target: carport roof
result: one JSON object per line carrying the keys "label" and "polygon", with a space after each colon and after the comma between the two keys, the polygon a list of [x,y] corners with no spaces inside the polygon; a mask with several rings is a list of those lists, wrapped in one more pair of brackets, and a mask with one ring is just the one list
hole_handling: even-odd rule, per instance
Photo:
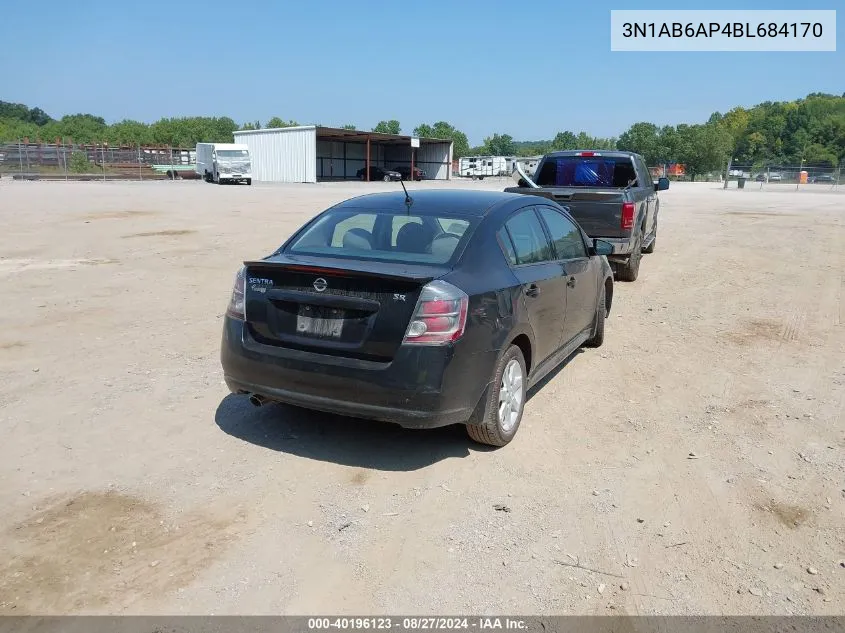
{"label": "carport roof", "polygon": [[[265,134],[269,132],[292,132],[298,130],[314,129],[318,138],[343,142],[355,142],[366,143],[368,138],[373,142],[390,145],[409,145],[412,137],[407,135],[397,135],[357,130],[310,125],[279,128],[265,128],[254,130],[235,130],[234,136],[258,134]],[[420,137],[420,143],[452,143],[451,139],[444,139]]]}
{"label": "carport roof", "polygon": [[[347,129],[316,126],[316,133],[317,137],[324,140],[328,140],[365,143],[368,138],[373,142],[391,145],[410,145],[411,136],[379,133],[360,130],[351,130]],[[426,143],[451,143],[452,141],[448,139],[440,139],[423,137],[419,137],[421,144]]]}

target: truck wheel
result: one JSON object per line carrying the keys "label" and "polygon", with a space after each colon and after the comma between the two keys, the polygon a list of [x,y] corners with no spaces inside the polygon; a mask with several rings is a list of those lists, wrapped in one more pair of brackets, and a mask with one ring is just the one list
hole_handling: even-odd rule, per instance
{"label": "truck wheel", "polygon": [[652,240],[649,246],[643,250],[644,253],[649,254],[653,253],[655,249],[656,243],[656,234],[655,236]]}
{"label": "truck wheel", "polygon": [[466,425],[468,434],[473,440],[482,444],[500,447],[509,443],[515,435],[521,422],[526,398],[527,373],[522,351],[515,345],[511,345],[497,363],[493,375],[492,384],[485,402],[479,404],[478,419],[472,420]]}
{"label": "truck wheel", "polygon": [[623,281],[630,282],[636,281],[642,256],[642,237],[640,236],[631,252],[630,256],[627,263],[619,268],[619,279]]}
{"label": "truck wheel", "polygon": [[607,314],[606,301],[606,290],[603,283],[597,307],[595,332],[592,338],[583,343],[585,347],[597,348],[603,344],[605,328],[605,323]]}

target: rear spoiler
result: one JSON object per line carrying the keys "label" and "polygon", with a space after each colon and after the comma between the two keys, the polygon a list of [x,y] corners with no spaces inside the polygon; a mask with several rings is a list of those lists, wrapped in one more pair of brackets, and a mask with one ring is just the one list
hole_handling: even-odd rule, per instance
{"label": "rear spoiler", "polygon": [[327,274],[349,277],[366,277],[426,283],[447,273],[449,269],[444,267],[414,266],[408,266],[401,268],[396,264],[388,262],[371,262],[351,261],[336,265],[295,263],[266,260],[243,261],[244,266],[252,270],[287,270],[293,272],[309,273],[314,275]]}

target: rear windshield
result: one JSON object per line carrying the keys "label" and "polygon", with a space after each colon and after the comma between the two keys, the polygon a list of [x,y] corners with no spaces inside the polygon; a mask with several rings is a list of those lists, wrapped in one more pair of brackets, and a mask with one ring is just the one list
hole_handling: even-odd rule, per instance
{"label": "rear windshield", "polygon": [[445,214],[431,215],[418,215],[398,212],[371,210],[347,210],[328,211],[313,221],[285,250],[290,253],[422,264],[445,264],[451,262],[462,249],[476,223],[476,219]]}
{"label": "rear windshield", "polygon": [[535,183],[542,187],[600,187],[623,188],[636,181],[636,174],[631,158],[562,156],[546,159],[535,175]]}

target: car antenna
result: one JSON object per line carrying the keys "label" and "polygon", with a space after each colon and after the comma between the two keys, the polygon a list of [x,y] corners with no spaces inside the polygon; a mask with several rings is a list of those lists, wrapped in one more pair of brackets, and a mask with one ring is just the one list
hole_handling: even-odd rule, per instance
{"label": "car antenna", "polygon": [[413,199],[410,196],[405,186],[403,179],[401,177],[399,181],[404,191],[405,195],[405,203],[407,207],[409,213],[410,213],[410,209],[413,203]]}

